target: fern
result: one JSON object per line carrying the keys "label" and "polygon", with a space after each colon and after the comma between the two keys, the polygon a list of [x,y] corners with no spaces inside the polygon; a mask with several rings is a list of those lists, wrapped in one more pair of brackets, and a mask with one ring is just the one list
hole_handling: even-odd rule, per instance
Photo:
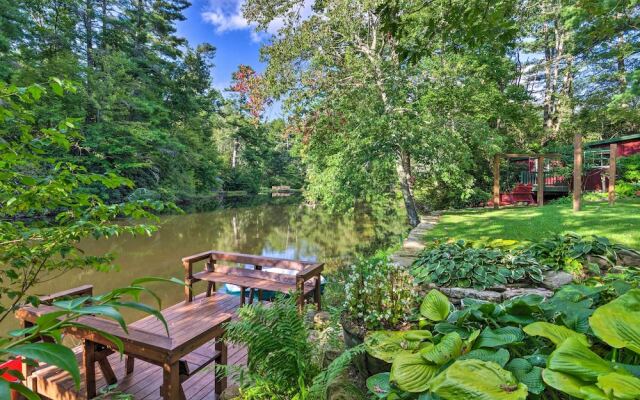
{"label": "fern", "polygon": [[279,297],[271,305],[256,304],[245,306],[239,310],[239,318],[229,323],[226,328],[225,342],[246,346],[248,353],[248,361],[246,370],[230,371],[241,376],[240,382],[247,381],[254,386],[245,390],[245,398],[265,398],[261,396],[253,396],[258,385],[264,393],[267,387],[271,398],[289,398],[297,393],[306,391],[306,387],[318,370],[317,366],[312,361],[313,348],[308,340],[308,331],[295,303],[295,297]]}
{"label": "fern", "polygon": [[[347,350],[330,363],[328,367],[319,374],[313,379],[312,385],[309,389],[308,399],[313,400],[327,400],[329,388],[335,383],[339,381],[339,379],[343,373],[351,364],[354,358],[364,353],[365,349],[364,344],[360,345]],[[348,384],[343,387],[349,391],[360,391],[352,384]]]}

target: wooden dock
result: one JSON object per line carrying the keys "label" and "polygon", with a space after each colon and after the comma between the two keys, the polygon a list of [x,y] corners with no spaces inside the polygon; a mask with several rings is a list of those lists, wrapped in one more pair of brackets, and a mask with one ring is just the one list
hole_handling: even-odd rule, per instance
{"label": "wooden dock", "polygon": [[[108,356],[110,363],[117,378],[117,382],[112,390],[113,393],[128,394],[137,400],[151,400],[162,399],[160,391],[163,381],[163,372],[161,367],[141,360],[136,360],[134,373],[127,375],[125,371],[126,365],[126,357],[121,357],[118,353]],[[86,396],[84,370],[82,369],[81,386],[79,390],[75,389],[71,376],[53,365],[37,370],[32,376],[38,392],[44,398],[56,400],[85,400]],[[209,366],[189,377],[182,385],[187,400],[211,400],[217,398],[214,389],[215,375],[213,366]],[[246,365],[246,349],[229,345],[228,352],[228,365]],[[214,343],[208,343],[189,355],[188,363],[198,364],[198,358],[206,359],[214,350]],[[240,306],[239,298],[231,297],[225,300],[224,307],[235,314],[236,309]],[[99,368],[96,368],[96,386],[99,391],[108,385]],[[82,365],[82,345],[74,349],[78,357],[79,365]],[[129,325],[135,327],[141,327],[135,322]],[[230,380],[229,384],[234,384]]]}

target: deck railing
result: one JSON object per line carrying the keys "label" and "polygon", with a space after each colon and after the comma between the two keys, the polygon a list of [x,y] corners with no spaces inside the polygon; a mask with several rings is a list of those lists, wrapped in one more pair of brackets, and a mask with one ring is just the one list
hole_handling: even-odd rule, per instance
{"label": "deck railing", "polygon": [[[569,186],[567,180],[564,176],[558,175],[552,171],[545,171],[544,176],[545,190],[554,190],[558,191],[567,190],[568,192]],[[536,191],[537,183],[538,172],[534,172],[522,171],[520,175],[520,183],[527,185],[531,185]]]}

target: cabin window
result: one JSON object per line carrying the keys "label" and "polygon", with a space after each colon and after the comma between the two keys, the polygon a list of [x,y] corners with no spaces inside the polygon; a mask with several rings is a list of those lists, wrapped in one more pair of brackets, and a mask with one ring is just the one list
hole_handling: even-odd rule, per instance
{"label": "cabin window", "polygon": [[610,153],[609,149],[605,150],[598,150],[590,151],[585,154],[586,162],[593,168],[608,168],[610,159]]}

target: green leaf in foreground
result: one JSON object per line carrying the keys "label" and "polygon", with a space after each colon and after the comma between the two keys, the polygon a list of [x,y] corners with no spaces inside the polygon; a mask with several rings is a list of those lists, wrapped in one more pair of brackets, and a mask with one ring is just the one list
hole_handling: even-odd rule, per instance
{"label": "green leaf in foreground", "polygon": [[640,395],[640,379],[633,376],[615,372],[597,377],[598,378],[597,386],[608,396],[615,399],[638,399]]}
{"label": "green leaf in foreground", "polygon": [[505,327],[493,329],[487,327],[482,331],[475,344],[475,348],[490,347],[498,347],[522,341],[525,335],[520,328],[514,327]]}
{"label": "green leaf in foreground", "polygon": [[496,350],[490,349],[475,349],[459,357],[458,360],[475,359],[483,361],[493,362],[499,365],[504,368],[509,360],[510,356],[509,352],[505,349],[500,349]]}
{"label": "green leaf in foreground", "polygon": [[437,373],[439,367],[426,361],[421,355],[410,352],[402,352],[395,357],[390,374],[390,380],[398,386],[402,390],[413,393],[418,393],[426,391],[429,382]]}
{"label": "green leaf in foreground", "polygon": [[593,399],[591,400],[607,399],[604,393],[597,387],[568,374],[548,369],[544,369],[542,372],[542,376],[544,381],[548,386],[565,393],[573,397],[580,399]]}
{"label": "green leaf in foreground", "polygon": [[391,392],[390,379],[390,373],[384,372],[369,377],[366,381],[366,385],[369,391],[374,394],[378,398],[383,399],[387,398],[387,395]]}
{"label": "green leaf in foreground", "polygon": [[640,289],[633,289],[616,299],[598,308],[588,320],[593,331],[598,337],[611,346],[617,348],[628,348],[636,353],[640,354],[640,319]]}
{"label": "green leaf in foreground", "polygon": [[379,331],[369,332],[365,338],[364,343],[367,353],[374,357],[389,363],[393,362],[396,355],[403,350],[417,350],[422,340],[430,339],[432,335],[429,331],[419,330],[413,331]]}
{"label": "green leaf in foreground", "polygon": [[20,356],[35,360],[56,366],[68,372],[72,376],[77,388],[80,384],[80,372],[75,355],[72,350],[62,345],[53,343],[31,343],[2,350],[2,351],[16,356]]}
{"label": "green leaf in foreground", "polygon": [[461,360],[455,362],[447,369],[431,380],[428,386],[429,390],[446,400],[461,400],[465,399],[484,400],[525,400],[528,393],[526,385],[517,382],[511,373],[501,368],[498,364],[476,360]]}
{"label": "green leaf in foreground", "polygon": [[547,367],[552,370],[565,373],[587,382],[596,382],[599,376],[615,371],[610,364],[601,358],[587,347],[577,338],[567,338],[549,357]]}
{"label": "green leaf in foreground", "polygon": [[434,288],[425,297],[420,307],[420,314],[429,320],[438,322],[446,319],[450,312],[451,304],[446,296]]}
{"label": "green leaf in foreground", "polygon": [[588,341],[586,335],[574,331],[563,326],[553,324],[546,322],[540,321],[528,325],[523,328],[524,332],[531,336],[540,336],[548,339],[557,346],[570,337],[576,337],[580,342],[586,346],[590,346]]}

